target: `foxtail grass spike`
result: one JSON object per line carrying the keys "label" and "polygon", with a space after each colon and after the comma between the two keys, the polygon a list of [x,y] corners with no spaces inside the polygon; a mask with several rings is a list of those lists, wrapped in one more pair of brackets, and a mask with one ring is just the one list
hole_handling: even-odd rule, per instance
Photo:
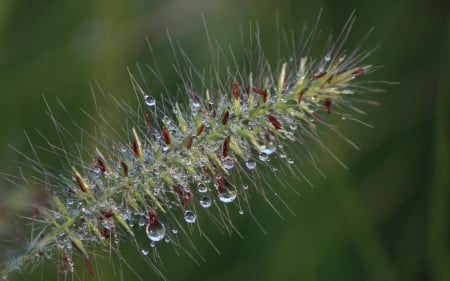
{"label": "foxtail grass spike", "polygon": [[[157,252],[168,249],[160,245],[170,244],[178,251],[185,252],[194,259],[203,259],[189,237],[196,233],[205,237],[202,226],[209,221],[226,233],[239,233],[232,220],[236,213],[251,213],[250,200],[264,200],[281,216],[280,205],[285,204],[277,194],[276,182],[286,183],[283,177],[295,177],[305,185],[309,182],[297,160],[317,168],[317,158],[312,148],[320,148],[339,161],[322,140],[321,132],[325,130],[339,132],[328,120],[358,120],[350,114],[357,112],[356,103],[364,101],[361,95],[378,91],[369,87],[365,78],[375,68],[364,62],[371,51],[361,51],[358,45],[354,51],[345,53],[343,46],[354,20],[352,15],[334,42],[330,41],[324,54],[314,57],[316,46],[317,31],[306,34],[301,45],[285,58],[280,57],[273,65],[265,56],[257,34],[243,53],[241,57],[232,52],[233,63],[227,67],[224,75],[213,61],[211,78],[194,68],[185,51],[174,48],[175,68],[180,78],[177,95],[168,90],[160,97],[146,90],[130,70],[131,84],[140,100],[138,107],[118,102],[119,107],[133,123],[125,129],[123,135],[109,124],[105,115],[99,113],[100,134],[86,136],[96,145],[90,148],[92,160],[84,161],[68,152],[61,152],[61,159],[66,158],[68,169],[57,174],[49,172],[38,159],[26,158],[41,178],[28,184],[45,186],[45,197],[31,203],[29,214],[23,218],[30,227],[29,240],[23,248],[19,247],[0,269],[5,278],[17,271],[33,271],[42,261],[55,263],[55,270],[80,277],[76,270],[83,270],[96,277],[99,269],[96,262],[102,256],[128,264],[121,254],[121,247],[137,247],[136,255],[142,256],[159,277],[166,278]],[[149,67],[158,79],[162,80],[158,67]],[[52,115],[60,135],[65,133]],[[159,106],[160,98],[167,99],[164,106]],[[50,151],[63,151],[52,144]],[[213,247],[213,238],[207,239]]]}

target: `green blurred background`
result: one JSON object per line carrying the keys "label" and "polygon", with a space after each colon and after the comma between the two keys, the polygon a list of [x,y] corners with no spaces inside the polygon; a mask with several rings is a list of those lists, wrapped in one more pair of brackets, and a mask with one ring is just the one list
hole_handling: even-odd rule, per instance
{"label": "green blurred background", "polygon": [[[0,171],[15,173],[19,154],[7,146],[12,145],[26,153],[31,153],[22,131],[27,130],[36,145],[45,144],[34,129],[39,128],[51,140],[56,140],[52,123],[47,116],[43,95],[48,99],[61,123],[69,120],[57,104],[56,97],[60,99],[81,126],[88,127],[92,125],[79,109],[94,113],[89,83],[95,81],[120,100],[135,100],[126,68],[138,63],[142,66],[152,61],[145,37],[150,39],[166,81],[175,81],[176,76],[170,67],[170,45],[166,35],[166,27],[175,41],[179,41],[196,64],[206,66],[209,58],[201,14],[205,15],[211,36],[226,47],[239,45],[238,25],[258,21],[269,53],[274,41],[275,15],[278,10],[280,24],[299,33],[304,23],[313,25],[321,8],[324,12],[319,25],[326,35],[330,29],[338,32],[352,11],[356,9],[356,24],[346,46],[351,49],[374,25],[375,30],[364,44],[367,48],[381,46],[366,62],[383,66],[370,79],[396,81],[399,85],[381,85],[387,92],[372,96],[383,106],[365,108],[370,115],[363,118],[375,126],[374,130],[351,122],[339,122],[340,129],[362,148],[357,152],[342,141],[331,138],[326,142],[349,167],[346,171],[324,153],[320,165],[327,178],[310,175],[315,187],[297,186],[301,196],[294,196],[290,190],[280,191],[297,216],[283,210],[284,220],[280,219],[265,203],[253,200],[254,213],[264,226],[267,237],[248,216],[235,215],[237,227],[245,238],[222,236],[215,232],[211,235],[221,251],[220,256],[201,239],[194,239],[206,262],[198,266],[185,255],[178,256],[162,252],[168,277],[173,280],[449,280],[449,183],[448,179],[450,43],[450,21],[448,3],[434,0],[426,1],[300,1],[193,0],[121,1],[33,1],[1,0],[0,10]],[[21,204],[13,200],[15,188],[3,181],[0,187],[1,202],[0,229],[7,230],[6,209]],[[131,246],[129,250],[122,246],[127,260],[145,280],[156,280],[154,275]],[[17,276],[14,280],[50,280],[57,274],[47,269],[45,276],[39,268],[34,275]],[[125,281],[138,279],[124,266]],[[119,278],[107,272],[102,275],[103,280],[114,280]],[[50,165],[58,165],[54,159],[47,159]]]}

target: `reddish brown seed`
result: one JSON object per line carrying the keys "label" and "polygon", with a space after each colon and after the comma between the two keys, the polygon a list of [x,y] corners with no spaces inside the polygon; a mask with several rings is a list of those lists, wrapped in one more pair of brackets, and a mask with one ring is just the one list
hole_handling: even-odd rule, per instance
{"label": "reddish brown seed", "polygon": [[305,91],[304,87],[298,94],[298,103],[300,104],[302,99],[305,92]]}
{"label": "reddish brown seed", "polygon": [[330,98],[326,98],[324,101],[324,105],[327,113],[331,113],[331,108],[332,102]]}
{"label": "reddish brown seed", "polygon": [[148,131],[151,132],[151,122],[148,114],[146,113],[148,112],[144,112],[144,118]]}
{"label": "reddish brown seed", "polygon": [[205,125],[202,123],[197,129],[197,131],[196,136],[200,136],[204,130],[205,129]]}
{"label": "reddish brown seed", "polygon": [[157,218],[155,210],[151,209],[149,212],[149,226],[147,227],[151,228],[159,225],[160,224]]}
{"label": "reddish brown seed", "polygon": [[189,151],[191,149],[193,142],[193,136],[191,135],[189,135],[186,142],[186,147]]}
{"label": "reddish brown seed", "polygon": [[229,115],[230,115],[228,110],[226,111],[225,112],[222,120],[222,124],[225,125],[227,124],[229,119]]}
{"label": "reddish brown seed", "polygon": [[90,277],[94,277],[95,275],[95,271],[92,264],[91,263],[87,257],[84,258],[84,259],[90,275],[92,276]]}
{"label": "reddish brown seed", "polygon": [[106,167],[103,160],[101,156],[98,156],[96,166],[95,164],[95,169],[98,169],[99,170],[101,175],[104,176],[106,171]]}
{"label": "reddish brown seed", "polygon": [[275,117],[271,114],[269,114],[268,117],[268,119],[277,130],[278,130],[282,129],[282,125],[281,124],[276,117]]}
{"label": "reddish brown seed", "polygon": [[333,79],[334,75],[331,75],[325,82],[323,86],[326,84],[327,84],[331,83],[332,79]]}
{"label": "reddish brown seed", "polygon": [[364,68],[359,68],[357,69],[351,73],[353,79],[354,78],[355,78],[363,75],[365,72]]}
{"label": "reddish brown seed", "polygon": [[192,92],[191,94],[190,94],[193,101],[199,104],[201,104],[202,100],[197,94]]}
{"label": "reddish brown seed", "polygon": [[234,97],[237,101],[240,97],[240,91],[238,82],[236,81],[237,80],[233,81],[232,88]]}
{"label": "reddish brown seed", "polygon": [[107,210],[109,211],[102,210],[101,213],[103,217],[104,218],[108,219],[114,216],[114,214],[112,210]]}
{"label": "reddish brown seed", "polygon": [[163,130],[163,140],[166,145],[170,145],[171,143],[170,133],[167,127],[164,127]]}
{"label": "reddish brown seed", "polygon": [[128,177],[128,166],[125,161],[126,160],[122,160],[120,164],[121,164],[123,175],[126,177]]}
{"label": "reddish brown seed", "polygon": [[102,237],[105,239],[107,239],[111,237],[111,233],[107,228],[103,228],[101,232]]}
{"label": "reddish brown seed", "polygon": [[133,144],[133,149],[134,155],[138,158],[140,158],[141,154],[139,153],[141,153],[140,148],[140,143],[138,139],[134,139]]}
{"label": "reddish brown seed", "polygon": [[75,175],[76,181],[80,188],[82,192],[87,192],[88,188],[85,182],[81,177],[80,175],[76,175],[76,177]]}
{"label": "reddish brown seed", "polygon": [[319,73],[314,76],[313,77],[311,80],[316,80],[326,75],[328,73],[326,72],[322,72],[320,73]]}
{"label": "reddish brown seed", "polygon": [[225,184],[226,184],[225,179],[222,175],[217,175],[215,179],[216,179],[217,186],[219,194],[220,193],[226,192],[225,191],[225,187],[226,189]]}
{"label": "reddish brown seed", "polygon": [[223,154],[222,152],[223,157],[227,157],[228,156],[229,148],[231,137],[229,134],[225,139],[223,145]]}
{"label": "reddish brown seed", "polygon": [[267,89],[263,89],[257,88],[253,87],[255,88],[252,88],[252,91],[263,96],[263,100],[265,104],[267,101],[268,93]]}

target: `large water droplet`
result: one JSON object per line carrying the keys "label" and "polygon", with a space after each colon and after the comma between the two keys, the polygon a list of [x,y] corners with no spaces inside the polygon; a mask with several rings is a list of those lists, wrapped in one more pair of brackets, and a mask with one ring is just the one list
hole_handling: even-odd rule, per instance
{"label": "large water droplet", "polygon": [[258,158],[262,161],[264,162],[268,160],[269,158],[270,157],[266,154],[265,153],[261,153]]}
{"label": "large water droplet", "polygon": [[165,235],[165,231],[166,231],[164,224],[157,221],[156,222],[152,222],[148,223],[146,229],[146,233],[148,237],[151,241],[157,242],[163,239]]}
{"label": "large water droplet", "polygon": [[209,208],[211,206],[212,202],[210,197],[208,196],[205,196],[201,197],[200,201],[200,205],[204,208]]}
{"label": "large water droplet", "polygon": [[186,222],[191,224],[196,222],[197,216],[194,212],[190,210],[186,210],[184,214],[184,218]]}
{"label": "large water droplet", "polygon": [[230,203],[234,201],[236,199],[237,195],[237,191],[233,189],[225,189],[223,192],[219,193],[219,200],[224,203]]}
{"label": "large water droplet", "polygon": [[225,168],[229,170],[231,170],[234,166],[235,162],[234,164],[234,158],[233,158],[229,156],[225,156],[227,157],[222,157],[222,163]]}
{"label": "large water droplet", "polygon": [[202,193],[206,193],[208,190],[207,186],[206,185],[202,183],[198,183],[197,188],[198,192]]}
{"label": "large water droplet", "polygon": [[273,154],[276,150],[276,146],[274,142],[270,141],[267,142],[267,143],[260,146],[260,152],[264,153],[265,154],[269,155]]}
{"label": "large water droplet", "polygon": [[253,159],[248,159],[245,163],[247,168],[251,170],[255,169],[256,167],[256,161]]}
{"label": "large water droplet", "polygon": [[150,106],[154,106],[156,105],[156,101],[152,96],[146,95],[144,96],[144,100],[146,104],[146,105],[152,107]]}

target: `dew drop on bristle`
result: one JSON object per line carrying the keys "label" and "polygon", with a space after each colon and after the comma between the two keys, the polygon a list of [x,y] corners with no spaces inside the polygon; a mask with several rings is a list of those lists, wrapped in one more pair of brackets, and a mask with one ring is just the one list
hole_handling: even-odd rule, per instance
{"label": "dew drop on bristle", "polygon": [[234,160],[234,158],[227,156],[226,157],[222,157],[222,163],[225,168],[229,170],[233,169],[234,165],[235,165]]}
{"label": "dew drop on bristle", "polygon": [[256,168],[256,161],[253,159],[248,159],[245,163],[247,168],[250,170],[252,170]]}
{"label": "dew drop on bristle", "polygon": [[262,161],[265,162],[269,159],[268,155],[265,153],[261,153],[258,158]]}
{"label": "dew drop on bristle", "polygon": [[164,224],[160,222],[156,221],[151,221],[151,222],[147,224],[146,231],[146,233],[148,237],[151,241],[157,242],[163,239],[165,235],[165,231],[166,231]]}
{"label": "dew drop on bristle", "polygon": [[152,107],[156,105],[156,101],[152,96],[146,95],[144,96],[144,100],[147,106]]}
{"label": "dew drop on bristle", "polygon": [[327,62],[329,62],[331,59],[330,55],[328,54],[324,57],[324,61]]}
{"label": "dew drop on bristle", "polygon": [[178,229],[177,228],[173,228],[172,231],[172,233],[176,235],[177,233],[178,235]]}
{"label": "dew drop on bristle", "polygon": [[196,222],[197,216],[194,212],[190,210],[186,210],[184,213],[184,218],[186,222],[192,224]]}
{"label": "dew drop on bristle", "polygon": [[211,206],[212,202],[210,197],[208,196],[205,196],[201,197],[200,201],[200,205],[204,208],[209,208]]}
{"label": "dew drop on bristle", "polygon": [[147,256],[149,253],[150,252],[146,249],[142,249],[141,251],[144,256]]}
{"label": "dew drop on bristle", "polygon": [[236,199],[237,195],[237,191],[235,190],[226,189],[218,195],[220,201],[224,203],[230,203],[232,202]]}
{"label": "dew drop on bristle", "polygon": [[197,186],[197,188],[198,192],[202,193],[206,193],[208,191],[207,186],[202,183],[199,183]]}
{"label": "dew drop on bristle", "polygon": [[273,154],[276,150],[276,145],[272,142],[270,141],[265,144],[260,146],[260,152],[265,153],[263,154],[269,155]]}

